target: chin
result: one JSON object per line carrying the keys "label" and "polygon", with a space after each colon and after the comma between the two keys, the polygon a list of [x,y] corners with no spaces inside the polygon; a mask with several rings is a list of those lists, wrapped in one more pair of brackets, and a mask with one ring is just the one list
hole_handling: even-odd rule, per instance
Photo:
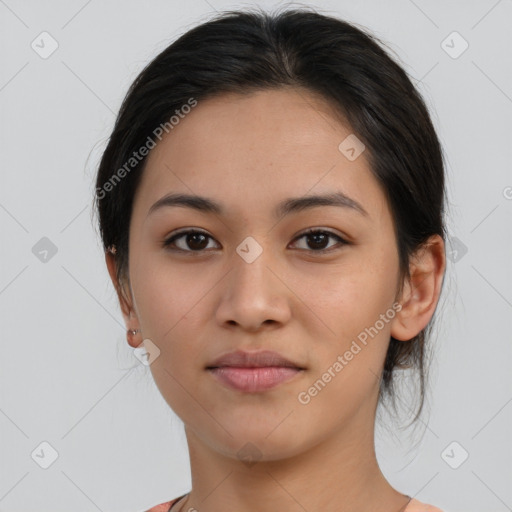
{"label": "chin", "polygon": [[286,428],[282,425],[276,429],[276,424],[271,425],[266,421],[247,421],[237,424],[229,421],[227,429],[229,433],[217,426],[213,432],[209,429],[201,432],[201,427],[193,430],[211,449],[233,460],[243,462],[245,466],[251,468],[258,462],[283,460],[295,457],[307,449],[307,441],[297,436],[297,429]]}

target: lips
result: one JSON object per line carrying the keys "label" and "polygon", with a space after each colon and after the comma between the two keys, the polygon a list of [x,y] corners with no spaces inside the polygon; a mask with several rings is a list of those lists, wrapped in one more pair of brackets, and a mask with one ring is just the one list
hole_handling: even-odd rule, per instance
{"label": "lips", "polygon": [[237,351],[221,356],[205,367],[216,379],[229,388],[244,392],[259,392],[268,390],[288,381],[303,372],[304,368],[275,352],[271,351],[249,352]]}
{"label": "lips", "polygon": [[257,367],[284,367],[302,369],[299,365],[285,358],[276,352],[272,351],[249,352],[239,351],[235,351],[221,356],[208,365],[207,368],[228,367],[259,368]]}

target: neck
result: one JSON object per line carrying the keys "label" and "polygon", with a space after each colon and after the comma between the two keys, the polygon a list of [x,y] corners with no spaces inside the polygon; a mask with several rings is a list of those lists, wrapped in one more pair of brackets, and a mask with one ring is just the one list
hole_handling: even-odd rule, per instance
{"label": "neck", "polygon": [[[279,460],[261,460],[251,463],[223,455],[199,438],[186,426],[186,432],[190,456],[192,480],[192,490],[182,510],[195,509],[200,512],[219,512],[227,510],[243,510],[248,512],[264,510],[281,510],[289,512],[300,512],[318,510],[325,512],[400,512],[410,499],[391,487],[380,470],[375,454],[373,422],[366,420],[358,422],[301,453]],[[372,427],[365,430],[364,425]]]}

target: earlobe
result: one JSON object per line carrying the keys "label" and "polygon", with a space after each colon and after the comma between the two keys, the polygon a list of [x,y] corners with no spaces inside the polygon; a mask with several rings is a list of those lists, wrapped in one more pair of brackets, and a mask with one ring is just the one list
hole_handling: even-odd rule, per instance
{"label": "earlobe", "polygon": [[400,301],[402,308],[396,315],[391,324],[391,336],[398,340],[407,341],[413,338],[427,326],[433,315],[437,306],[442,286],[446,262],[444,240],[438,235],[434,235],[411,257],[410,266],[410,277],[404,285]]}

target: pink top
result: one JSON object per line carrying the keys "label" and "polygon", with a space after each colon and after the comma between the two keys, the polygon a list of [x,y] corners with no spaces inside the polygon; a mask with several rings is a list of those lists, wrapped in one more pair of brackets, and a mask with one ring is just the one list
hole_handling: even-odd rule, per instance
{"label": "pink top", "polygon": [[[403,512],[444,512],[438,508],[428,504],[423,503],[413,498],[412,498]],[[155,506],[147,510],[146,512],[171,512],[171,507],[184,497],[186,494],[175,499]]]}

